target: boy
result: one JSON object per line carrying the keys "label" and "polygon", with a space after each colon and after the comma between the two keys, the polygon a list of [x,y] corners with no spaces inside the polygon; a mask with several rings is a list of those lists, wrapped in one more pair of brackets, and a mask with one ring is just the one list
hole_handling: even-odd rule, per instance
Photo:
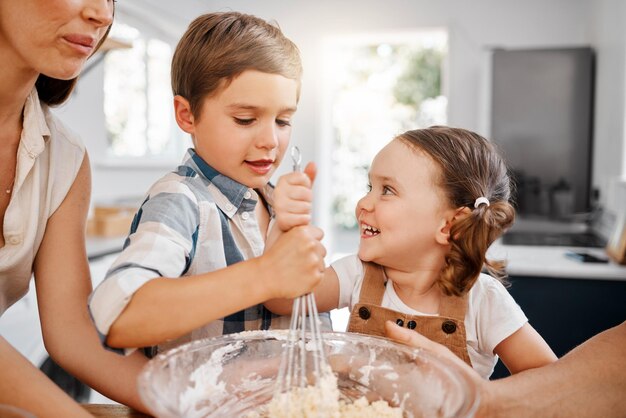
{"label": "boy", "polygon": [[302,69],[298,49],[278,28],[256,17],[234,12],[205,14],[193,21],[177,46],[172,63],[172,83],[176,121],[180,128],[191,135],[195,148],[188,150],[182,165],[155,183],[135,217],[124,249],[90,299],[90,311],[103,342],[110,348],[125,348],[127,353],[137,347],[158,345],[158,352],[190,340],[253,329],[288,328],[289,319],[272,314],[260,304],[269,298],[297,296],[311,290],[323,276],[325,251],[320,242],[322,231],[311,226],[299,227],[280,235],[264,254],[265,240],[270,224],[272,187],[267,183],[282,159],[290,139],[292,118],[297,107]]}

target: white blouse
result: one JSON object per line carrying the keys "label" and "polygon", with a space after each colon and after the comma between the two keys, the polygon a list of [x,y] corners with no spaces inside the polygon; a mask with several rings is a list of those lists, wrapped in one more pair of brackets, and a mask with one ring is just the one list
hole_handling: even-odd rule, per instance
{"label": "white blouse", "polygon": [[26,101],[23,113],[23,126],[17,156],[16,174],[10,201],[5,214],[3,231],[5,244],[0,250],[0,314],[27,293],[33,269],[33,263],[44,235],[48,218],[53,214],[63,201],[74,181],[84,158],[85,148],[75,133],[68,131],[50,111],[47,105],[40,103],[36,89],[33,89]]}

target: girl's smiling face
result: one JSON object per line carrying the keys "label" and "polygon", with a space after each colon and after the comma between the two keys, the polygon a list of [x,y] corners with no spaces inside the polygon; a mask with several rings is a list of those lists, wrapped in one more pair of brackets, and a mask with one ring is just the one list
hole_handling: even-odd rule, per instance
{"label": "girl's smiling face", "polygon": [[437,235],[446,224],[446,217],[453,211],[448,204],[442,190],[437,184],[439,169],[435,162],[424,152],[410,147],[399,139],[395,139],[382,149],[373,160],[369,174],[370,191],[357,203],[356,214],[360,229],[360,243],[358,255],[364,261],[372,261],[384,266],[405,271],[421,269],[428,265],[440,255],[442,244],[436,240]]}

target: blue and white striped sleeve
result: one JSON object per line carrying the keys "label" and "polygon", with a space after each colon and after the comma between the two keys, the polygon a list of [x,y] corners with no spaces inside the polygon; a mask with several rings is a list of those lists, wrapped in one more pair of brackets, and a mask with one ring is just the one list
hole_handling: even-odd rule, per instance
{"label": "blue and white striped sleeve", "polygon": [[[136,214],[123,250],[108,271],[104,280],[93,292],[89,301],[90,312],[102,341],[106,345],[106,337],[111,326],[123,311],[135,292],[148,281],[159,277],[176,278],[184,275],[194,257],[199,223],[199,214],[197,198],[185,184],[175,180],[166,181],[167,177],[152,187],[146,200]],[[124,350],[128,353],[135,350]]]}

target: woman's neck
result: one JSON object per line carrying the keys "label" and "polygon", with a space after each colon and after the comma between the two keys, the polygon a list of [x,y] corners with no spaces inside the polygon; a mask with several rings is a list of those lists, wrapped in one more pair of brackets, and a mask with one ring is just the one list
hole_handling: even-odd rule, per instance
{"label": "woman's neck", "polygon": [[18,64],[22,62],[20,58],[15,56],[10,49],[0,46],[0,62],[5,63],[0,66],[0,127],[5,128],[14,126],[20,122],[24,105],[28,96],[34,87],[39,75],[34,69]]}

